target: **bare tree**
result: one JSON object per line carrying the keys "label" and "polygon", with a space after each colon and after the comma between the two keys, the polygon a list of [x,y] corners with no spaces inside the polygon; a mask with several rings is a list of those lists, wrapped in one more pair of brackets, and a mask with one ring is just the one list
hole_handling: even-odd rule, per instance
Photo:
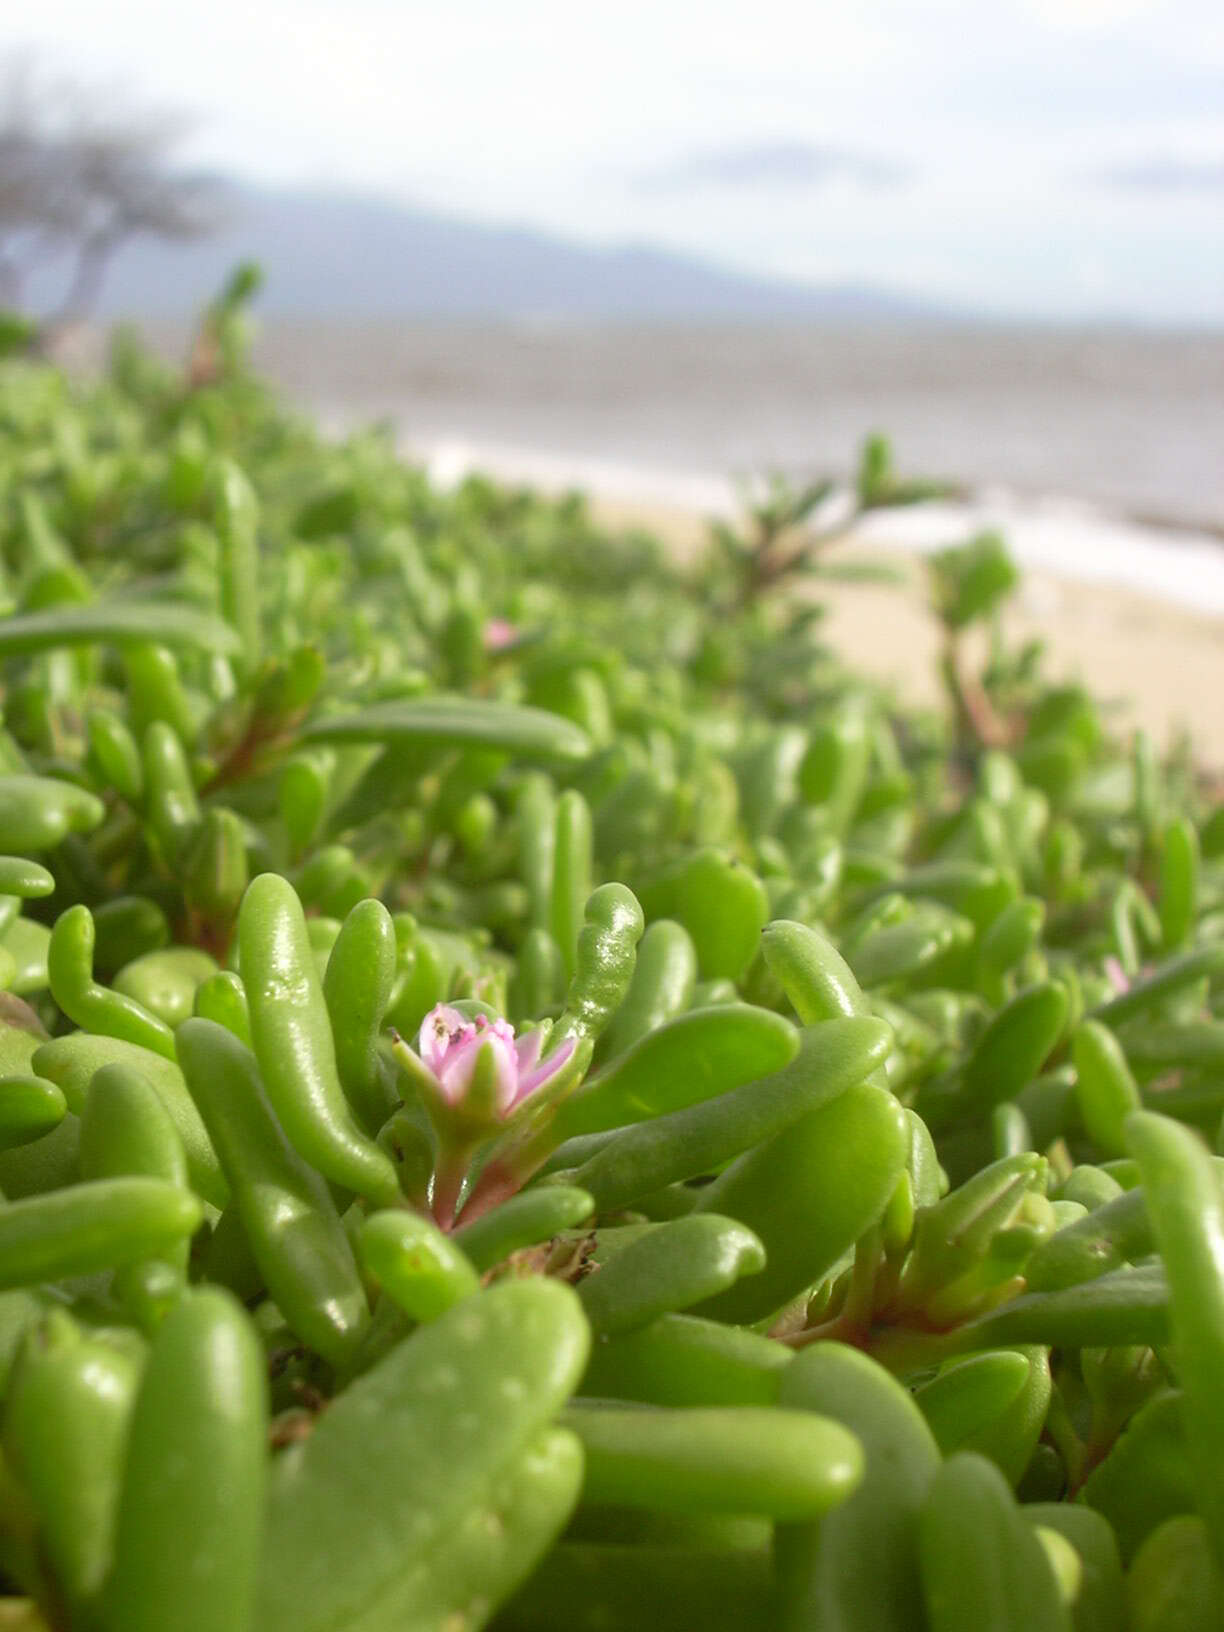
{"label": "bare tree", "polygon": [[48,82],[38,77],[27,59],[12,60],[0,80],[0,305],[19,306],[31,271],[50,260],[66,266],[64,295],[44,322],[52,332],[87,315],[97,299],[109,260],[121,245],[140,235],[182,241],[205,235],[219,225],[225,210],[219,184],[211,176],[174,169],[171,152],[187,132],[182,120],[120,106],[112,94],[72,82]]}

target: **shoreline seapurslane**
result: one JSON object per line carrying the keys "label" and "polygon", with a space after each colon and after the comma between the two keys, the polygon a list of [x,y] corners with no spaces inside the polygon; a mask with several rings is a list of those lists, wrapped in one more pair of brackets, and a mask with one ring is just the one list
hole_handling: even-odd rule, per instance
{"label": "shoreline seapurslane", "polygon": [[[987,527],[999,528],[1025,574],[1004,616],[1010,633],[1044,641],[1055,673],[1082,680],[1163,743],[1183,728],[1191,730],[1200,753],[1212,767],[1224,767],[1224,605],[1224,546],[1207,534],[1157,529],[1072,500],[1022,500],[1005,493],[987,493],[966,503],[941,502],[870,515],[834,553],[838,561],[884,561],[906,580],[906,588],[868,582],[821,584],[830,640],[849,662],[878,678],[894,680],[912,699],[936,701],[938,628],[924,607],[923,553]],[[595,516],[612,530],[639,527],[652,531],[685,557],[702,548],[710,517],[735,514],[737,491],[728,479],[638,469],[616,463],[548,456],[536,451],[413,438],[406,451],[425,462],[434,478],[446,483],[475,470],[557,492],[572,485],[588,493]]]}
{"label": "shoreline seapurslane", "polygon": [[[1183,727],[1190,730],[1201,757],[1214,768],[1224,767],[1224,710],[1218,704],[1224,689],[1224,614],[1202,612],[1114,583],[1088,583],[1030,565],[1003,618],[1010,635],[1044,641],[1053,673],[1084,681],[1095,693],[1118,702],[1120,716],[1148,730],[1162,744]],[[905,587],[867,582],[821,584],[830,644],[854,667],[901,686],[910,700],[936,702],[940,691],[936,661],[940,631],[925,606],[922,560],[914,551],[872,543],[862,537],[837,548],[836,560],[884,562],[905,578]],[[610,528],[644,527],[686,551],[700,547],[706,524],[700,515],[663,506],[603,499],[592,504],[596,517]]]}
{"label": "shoreline seapurslane", "polygon": [[[23,355],[0,365],[3,480],[0,791],[0,1627],[27,1632],[672,1632],[807,1632],[834,1624],[880,1632],[1143,1632],[1224,1627],[1224,1141],[1224,803],[1189,741],[1164,748],[997,621],[1011,610],[1057,632],[1059,667],[1089,663],[1094,619],[1125,633],[1127,613],[1105,592],[1025,576],[969,507],[943,518],[880,435],[863,444],[852,496],[776,482],[685,561],[701,523],[553,498],[503,470],[443,487],[377,428],[333,439],[262,384],[244,350],[254,274],[240,268],[207,312],[185,373],[122,341],[93,383]],[[848,515],[884,512],[953,540],[900,581],[841,558]],[[942,699],[868,678],[917,656],[911,614],[937,627]],[[1126,691],[1149,691],[1133,634]]]}

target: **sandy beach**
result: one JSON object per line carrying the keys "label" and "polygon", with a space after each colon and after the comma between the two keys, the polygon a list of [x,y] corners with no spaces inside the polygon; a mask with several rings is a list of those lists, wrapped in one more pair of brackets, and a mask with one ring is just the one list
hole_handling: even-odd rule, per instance
{"label": "sandy beach", "polygon": [[[1182,729],[1190,730],[1203,760],[1214,769],[1224,769],[1224,614],[1199,613],[1178,602],[1114,583],[1077,580],[1030,565],[1005,619],[1008,632],[1016,638],[1040,638],[1046,642],[1052,673],[1085,681],[1100,697],[1118,703],[1117,722],[1144,726],[1164,746]],[[935,699],[938,629],[924,607],[924,567],[912,550],[860,540],[839,547],[836,559],[885,561],[905,575],[905,588],[868,583],[830,583],[822,594],[828,606],[827,630],[830,643],[870,674],[895,683],[914,699]],[[592,508],[603,523],[612,528],[639,526],[654,531],[686,555],[700,548],[705,532],[705,520],[696,511],[622,498],[598,498]]]}

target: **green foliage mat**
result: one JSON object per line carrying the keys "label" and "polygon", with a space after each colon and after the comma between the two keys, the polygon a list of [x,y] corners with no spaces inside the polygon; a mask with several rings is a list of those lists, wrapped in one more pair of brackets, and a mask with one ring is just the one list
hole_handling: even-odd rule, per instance
{"label": "green foliage mat", "polygon": [[[850,672],[821,639],[820,582],[837,574],[828,487],[771,486],[740,528],[717,526],[697,567],[680,568],[651,537],[601,533],[578,496],[556,501],[474,479],[440,492],[377,429],[334,444],[285,411],[245,366],[247,271],[209,309],[183,375],[119,336],[105,378],[84,388],[27,355],[20,324],[0,370],[0,1394],[0,1626],[73,1632],[690,1632],[1163,1631],[1224,1625],[1224,1216],[1217,1155],[1224,1104],[1224,815],[1184,746],[1167,758],[1001,636],[998,617],[1018,574],[993,534],[948,547],[929,568],[947,705],[927,712]],[[853,508],[920,502],[943,488],[899,477],[880,438],[863,451]],[[990,629],[984,667],[968,659],[965,631]]]}

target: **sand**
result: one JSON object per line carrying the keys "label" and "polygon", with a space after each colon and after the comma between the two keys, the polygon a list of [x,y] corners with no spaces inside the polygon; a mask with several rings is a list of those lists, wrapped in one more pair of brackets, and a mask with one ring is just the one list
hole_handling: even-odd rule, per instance
{"label": "sand", "polygon": [[[1016,639],[1039,637],[1046,643],[1048,672],[1061,678],[1081,680],[1103,699],[1118,703],[1117,726],[1142,725],[1163,747],[1181,730],[1190,730],[1201,759],[1216,771],[1224,770],[1224,615],[1195,612],[1182,605],[1112,583],[1079,581],[1027,565],[1022,585],[1004,617],[1007,634]],[[940,632],[924,605],[925,566],[920,558],[899,548],[854,541],[837,549],[837,559],[885,561],[905,575],[905,586],[829,583],[824,591],[829,641],[853,663],[874,676],[894,682],[915,701],[932,701],[939,695],[935,664]],[[610,528],[642,526],[658,534],[686,557],[701,548],[706,524],[697,513],[651,503],[596,498],[592,510]]]}

